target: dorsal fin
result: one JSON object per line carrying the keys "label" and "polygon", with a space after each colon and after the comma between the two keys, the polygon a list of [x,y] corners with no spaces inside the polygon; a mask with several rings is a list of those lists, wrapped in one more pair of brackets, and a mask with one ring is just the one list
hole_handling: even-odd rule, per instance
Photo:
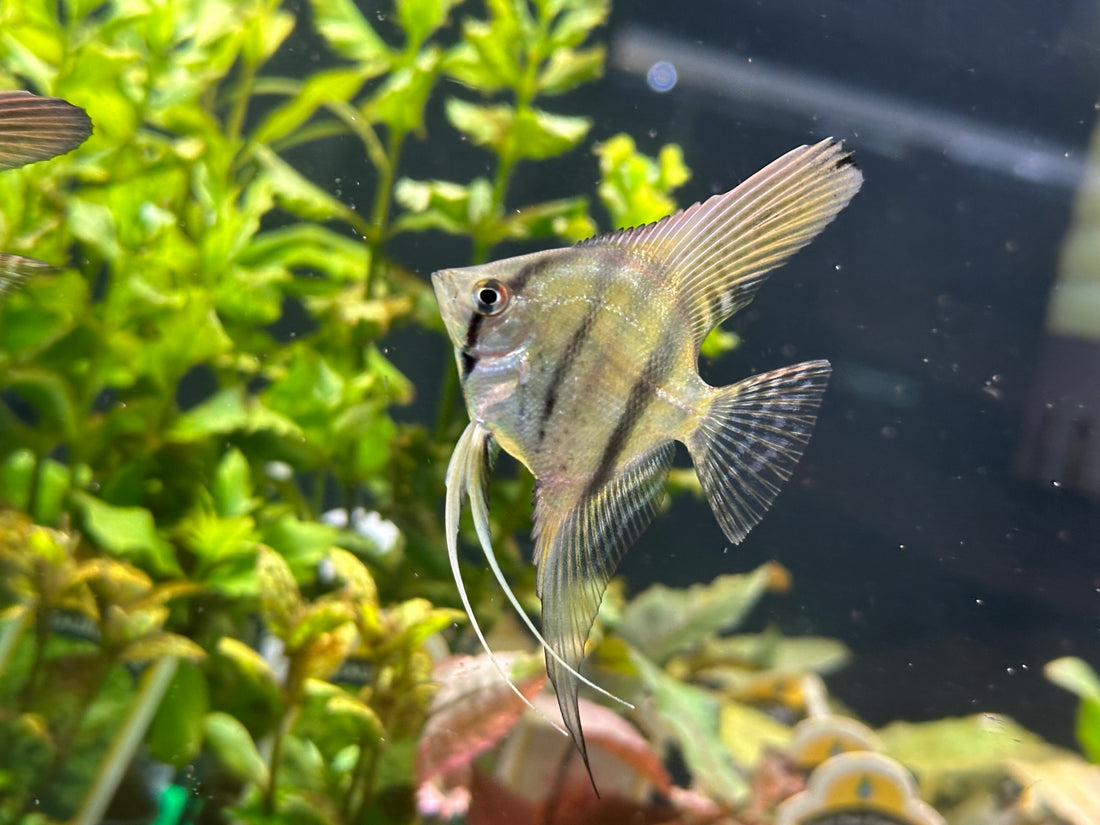
{"label": "dorsal fin", "polygon": [[862,184],[862,175],[840,141],[830,138],[811,146],[800,146],[776,160],[727,193],[717,195],[652,224],[592,238],[582,245],[612,245],[640,256],[663,271],[667,282],[687,308],[697,347],[712,328],[749,303],[769,272],[811,241],[849,201]]}

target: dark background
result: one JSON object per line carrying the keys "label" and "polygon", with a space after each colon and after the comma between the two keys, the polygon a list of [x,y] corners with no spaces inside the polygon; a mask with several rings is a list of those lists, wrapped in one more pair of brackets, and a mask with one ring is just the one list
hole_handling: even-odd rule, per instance
{"label": "dark background", "polygon": [[[871,722],[999,710],[1062,742],[1071,742],[1073,702],[1040,676],[1045,661],[1072,653],[1099,664],[1100,507],[1063,480],[1013,471],[1025,449],[1023,421],[1029,408],[1054,400],[1033,396],[1045,308],[1094,120],[1100,74],[1100,6],[1090,2],[747,2],[620,3],[612,27],[613,56],[605,100],[614,103],[612,126],[680,142],[695,173],[684,202],[727,188],[791,146],[832,134],[847,139],[865,173],[865,187],[833,226],[770,280],[751,307],[729,323],[746,341],[738,352],[705,371],[716,385],[800,359],[828,357],[837,369],[812,443],[791,485],[741,548],[724,553],[722,533],[702,505],[679,501],[627,559],[626,574],[638,585],[652,579],[681,585],[774,558],[792,569],[794,590],[769,601],[760,622],[774,622],[786,632],[818,633],[842,638],[855,652],[851,665],[828,680],[833,692]],[[648,90],[642,68],[654,58],[680,64],[678,86],[664,95]],[[1068,367],[1056,381],[1088,381],[1090,370]],[[698,532],[685,541],[686,523]]]}
{"label": "dark background", "polygon": [[[834,225],[768,282],[751,307],[728,322],[745,340],[740,350],[702,369],[715,385],[804,359],[828,357],[836,368],[813,441],[788,488],[741,548],[730,549],[704,503],[678,498],[629,553],[622,569],[635,591],[656,580],[681,587],[776,559],[793,571],[793,592],[770,598],[754,616],[756,625],[841,638],[854,650],[853,663],[828,680],[834,694],[871,722],[1003,711],[1059,742],[1072,744],[1073,699],[1041,678],[1042,664],[1060,655],[1078,654],[1100,667],[1100,506],[1070,478],[1029,467],[1024,421],[1060,399],[1032,390],[1061,386],[1069,397],[1100,371],[1100,345],[1068,363],[1042,364],[1044,312],[1094,124],[1100,80],[1100,6],[1090,0],[1011,1],[699,0],[678,3],[620,0],[604,35],[611,48],[605,80],[545,105],[556,112],[591,115],[595,140],[626,130],[651,154],[666,142],[679,142],[695,177],[678,194],[683,205],[732,187],[782,152],[831,134],[848,141],[865,173],[865,187]],[[457,142],[440,115],[440,94],[424,142],[411,145],[409,175],[462,180],[489,172],[487,155]],[[514,204],[595,190],[597,161],[586,151],[522,169],[513,192]],[[430,421],[439,377],[452,356],[442,339],[394,335],[386,350],[421,390],[410,416]],[[362,159],[333,152],[306,163],[314,179],[367,206],[372,182],[361,177]],[[468,244],[441,236],[432,243],[394,247],[397,256],[421,273],[469,261]],[[645,71],[659,59],[676,65],[679,82],[665,94],[649,89]],[[1097,410],[1086,406],[1071,412],[1087,442]]]}

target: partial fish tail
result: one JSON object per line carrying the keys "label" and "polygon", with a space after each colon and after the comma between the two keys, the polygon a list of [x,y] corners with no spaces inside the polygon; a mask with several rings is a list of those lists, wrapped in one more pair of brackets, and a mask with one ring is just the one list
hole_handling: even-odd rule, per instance
{"label": "partial fish tail", "polygon": [[0,252],[0,302],[9,294],[19,288],[31,278],[37,275],[56,271],[56,267],[35,259],[8,253]]}
{"label": "partial fish tail", "polygon": [[81,144],[92,133],[92,124],[85,111],[60,98],[39,96],[25,91],[0,91],[0,170],[11,169],[66,153]]}
{"label": "partial fish tail", "polygon": [[785,481],[790,477],[810,438],[831,368],[827,361],[819,360],[799,364],[751,377],[731,386],[714,390],[707,409],[687,444],[698,476],[709,503],[726,536],[734,543],[740,543],[768,509]]}

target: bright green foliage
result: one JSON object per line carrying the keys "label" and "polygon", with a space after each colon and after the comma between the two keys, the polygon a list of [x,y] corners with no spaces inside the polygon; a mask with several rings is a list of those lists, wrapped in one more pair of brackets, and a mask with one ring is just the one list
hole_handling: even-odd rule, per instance
{"label": "bright green foliage", "polygon": [[1091,762],[1100,764],[1100,676],[1084,661],[1075,657],[1065,657],[1049,662],[1044,668],[1044,673],[1051,681],[1076,695],[1079,699],[1076,723],[1076,737],[1082,751]]}
{"label": "bright green foliage", "polygon": [[463,38],[442,57],[442,70],[480,96],[508,102],[478,103],[457,96],[446,99],[445,113],[450,124],[472,142],[497,156],[493,179],[477,178],[469,183],[401,181],[396,196],[410,214],[397,224],[409,228],[434,228],[472,236],[475,261],[484,261],[492,247],[501,240],[555,237],[573,241],[592,235],[596,228],[580,199],[563,199],[506,211],[508,188],[520,161],[553,158],[578,147],[586,137],[592,124],[589,118],[556,114],[534,105],[537,98],[558,95],[601,75],[605,54],[602,46],[583,46],[591,31],[605,21],[610,4],[588,0],[563,0],[530,4],[524,0],[495,0],[487,4],[488,19],[463,21]]}

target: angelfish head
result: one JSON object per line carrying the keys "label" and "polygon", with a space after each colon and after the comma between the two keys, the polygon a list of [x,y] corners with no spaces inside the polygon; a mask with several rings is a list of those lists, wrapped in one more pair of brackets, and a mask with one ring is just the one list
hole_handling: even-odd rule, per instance
{"label": "angelfish head", "polygon": [[517,352],[526,345],[532,334],[532,326],[523,319],[530,313],[522,286],[523,261],[534,256],[523,256],[476,266],[441,270],[432,274],[432,281],[440,312],[451,341],[459,352],[464,376],[479,360],[504,357]]}

